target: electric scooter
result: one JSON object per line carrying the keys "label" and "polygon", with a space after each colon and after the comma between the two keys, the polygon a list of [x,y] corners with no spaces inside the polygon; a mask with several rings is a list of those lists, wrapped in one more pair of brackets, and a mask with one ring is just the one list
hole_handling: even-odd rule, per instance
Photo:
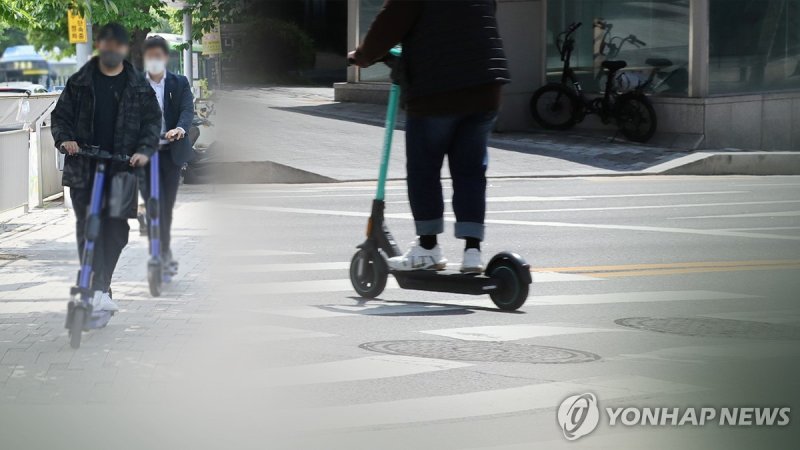
{"label": "electric scooter", "polygon": [[150,257],[147,264],[147,268],[149,291],[153,297],[160,297],[162,290],[163,283],[169,283],[173,274],[171,269],[167,266],[163,260],[161,249],[160,228],[160,182],[159,171],[160,151],[156,151],[152,156],[150,160],[150,177],[149,188],[150,194],[146,208],[148,216],[148,231],[150,244],[149,249]]}
{"label": "electric scooter", "polygon": [[[94,292],[91,287],[94,274],[94,258],[96,241],[101,231],[101,215],[104,197],[108,163],[113,161],[128,162],[131,158],[127,155],[113,154],[103,150],[96,146],[87,147],[83,146],[76,155],[97,160],[85,233],[85,241],[81,257],[81,264],[77,278],[77,284],[70,289],[71,300],[69,301],[65,326],[68,330],[71,348],[76,349],[81,345],[82,332],[105,327],[110,320],[114,313],[109,311],[93,311],[93,306],[91,302]],[[66,153],[65,149],[59,148],[60,153]]]}
{"label": "electric scooter", "polygon": [[[385,202],[385,187],[400,94],[400,86],[394,81],[390,88],[385,127],[385,134],[376,193],[366,231],[366,240],[357,246],[358,250],[352,258],[350,266],[350,278],[355,291],[362,297],[371,299],[380,295],[384,290],[390,274],[394,277],[401,288],[405,289],[475,295],[489,295],[496,306],[502,310],[511,311],[517,310],[525,303],[532,280],[529,265],[521,256],[511,252],[502,252],[492,257],[482,274],[466,274],[454,271],[395,271],[389,269],[386,259],[403,255],[384,220]],[[393,48],[383,62],[392,67],[401,54],[401,48]]]}

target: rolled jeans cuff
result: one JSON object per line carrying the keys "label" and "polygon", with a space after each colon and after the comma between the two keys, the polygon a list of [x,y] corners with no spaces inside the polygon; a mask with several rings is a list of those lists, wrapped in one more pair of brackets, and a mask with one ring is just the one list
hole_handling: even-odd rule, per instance
{"label": "rolled jeans cuff", "polygon": [[443,233],[444,229],[444,221],[442,217],[438,219],[427,220],[419,221],[415,221],[416,233],[421,236],[424,235],[435,235]]}
{"label": "rolled jeans cuff", "polygon": [[455,234],[456,238],[462,239],[467,238],[475,238],[484,241],[484,232],[485,228],[484,224],[480,223],[472,222],[456,222],[455,227]]}

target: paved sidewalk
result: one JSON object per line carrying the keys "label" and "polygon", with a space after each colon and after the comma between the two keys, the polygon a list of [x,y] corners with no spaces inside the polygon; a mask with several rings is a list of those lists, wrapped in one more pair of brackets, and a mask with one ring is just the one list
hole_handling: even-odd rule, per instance
{"label": "paved sidewalk", "polygon": [[[314,87],[270,87],[225,92],[218,103],[217,130],[223,150],[222,159],[229,161],[270,161],[341,181],[375,179],[383,135],[384,105],[333,102],[333,89]],[[567,133],[532,132],[528,133],[495,133],[490,142],[490,160],[489,177],[610,175],[634,173],[686,155],[688,151],[633,144],[613,139],[613,134],[582,135]],[[395,134],[389,178],[400,179],[405,178],[404,133],[400,131]],[[399,126],[402,130],[403,118],[401,113]]]}
{"label": "paved sidewalk", "polygon": [[0,405],[111,402],[149,395],[151,382],[170,377],[170,368],[198,326],[196,317],[208,308],[208,296],[202,290],[206,269],[200,249],[205,232],[202,221],[196,220],[206,188],[186,187],[182,191],[175,214],[174,250],[180,263],[180,273],[165,290],[161,298],[151,298],[147,290],[146,273],[147,250],[146,238],[138,235],[138,227],[133,219],[129,245],[122,254],[113,283],[114,295],[121,309],[106,328],[84,334],[82,346],[77,352],[69,347],[64,320],[69,287],[73,284],[78,265],[72,212],[65,210],[62,203],[51,203],[46,207],[0,223]]}

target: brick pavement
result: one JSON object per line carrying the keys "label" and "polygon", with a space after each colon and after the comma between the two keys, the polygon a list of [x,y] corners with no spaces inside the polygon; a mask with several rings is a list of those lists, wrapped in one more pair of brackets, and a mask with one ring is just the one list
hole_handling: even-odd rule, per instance
{"label": "brick pavement", "polygon": [[180,273],[157,299],[149,296],[146,279],[147,246],[145,237],[139,236],[137,223],[131,221],[130,243],[121,256],[113,282],[115,299],[122,308],[106,328],[84,333],[82,347],[76,352],[69,347],[64,321],[69,288],[75,277],[78,265],[72,212],[65,209],[61,202],[51,202],[45,207],[17,217],[0,220],[0,405],[112,402],[122,401],[147,394],[152,383],[173,377],[173,365],[202,321],[197,318],[208,312],[210,296],[204,294],[205,260],[202,243],[207,233],[202,220],[198,220],[208,188],[184,186],[177,206],[174,228],[174,251],[180,263]]}

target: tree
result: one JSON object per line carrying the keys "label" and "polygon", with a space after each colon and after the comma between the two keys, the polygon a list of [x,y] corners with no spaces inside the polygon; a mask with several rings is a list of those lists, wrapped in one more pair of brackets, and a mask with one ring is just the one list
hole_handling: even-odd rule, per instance
{"label": "tree", "polygon": [[[95,28],[109,22],[117,22],[129,29],[132,38],[130,59],[137,67],[141,67],[141,45],[149,32],[153,29],[161,28],[165,20],[181,15],[182,11],[169,7],[164,0],[20,0],[19,0],[3,0],[0,4],[0,23],[28,30],[28,39],[39,48],[50,49],[56,46],[62,47],[68,35],[67,24],[67,11],[72,8],[90,19]],[[193,39],[198,40],[220,22],[230,19],[237,10],[239,2],[235,0],[187,0],[183,2],[193,15]],[[64,49],[69,53],[71,45]]]}

